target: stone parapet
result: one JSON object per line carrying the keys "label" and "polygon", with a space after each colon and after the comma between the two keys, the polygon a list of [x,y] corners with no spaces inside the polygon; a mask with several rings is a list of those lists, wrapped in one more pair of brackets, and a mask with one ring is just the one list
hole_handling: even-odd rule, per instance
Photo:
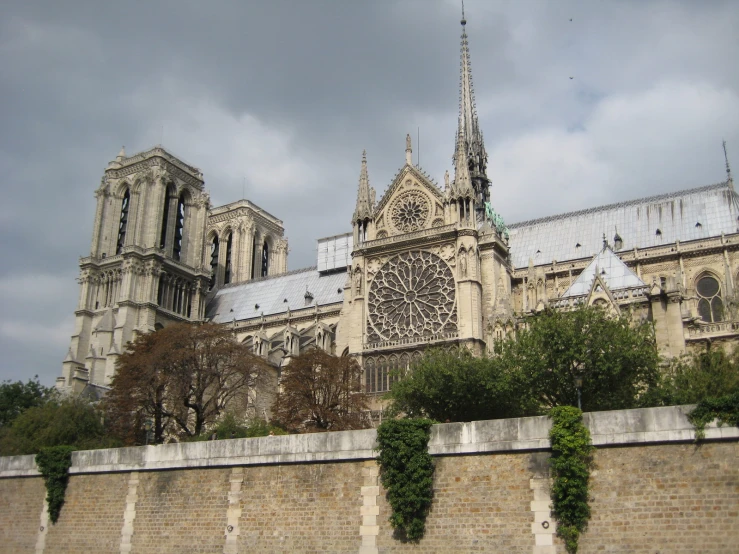
{"label": "stone parapet", "polygon": [[[216,467],[371,460],[376,457],[376,430],[364,430],[212,441],[73,452],[71,474]],[[435,456],[545,450],[550,448],[548,436],[552,421],[547,416],[432,425],[429,452]],[[694,441],[695,432],[686,415],[694,406],[668,407],[584,413],[584,422],[590,430],[593,444],[598,447],[658,443],[685,443]],[[33,455],[0,458],[0,478],[31,476],[39,475]],[[706,427],[706,441],[739,439],[739,429],[731,426],[719,427],[714,423]]]}

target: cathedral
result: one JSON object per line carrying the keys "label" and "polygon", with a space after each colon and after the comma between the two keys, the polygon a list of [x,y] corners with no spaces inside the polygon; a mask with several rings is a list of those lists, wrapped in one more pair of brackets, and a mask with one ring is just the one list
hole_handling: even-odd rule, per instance
{"label": "cathedral", "polygon": [[160,146],[129,156],[122,150],[106,167],[98,190],[90,254],[80,260],[80,292],[74,332],[56,387],[66,391],[105,390],[115,371],[117,358],[138,334],[150,332],[174,322],[215,322],[230,326],[236,337],[278,370],[307,348],[318,347],[337,355],[355,356],[364,369],[364,389],[377,400],[390,387],[398,369],[408,369],[428,347],[464,346],[479,354],[491,351],[494,343],[514,333],[528,315],[549,307],[565,310],[592,304],[653,323],[660,353],[669,358],[713,342],[731,344],[739,337],[739,290],[739,206],[728,166],[726,182],[507,225],[491,202],[486,150],[475,107],[466,21],[462,18],[459,120],[453,142],[454,175],[444,174],[442,187],[412,162],[412,140],[406,136],[405,162],[379,200],[370,185],[367,158],[362,154],[355,210],[347,215],[347,233],[319,239],[316,266],[287,271],[287,244],[282,221],[245,199],[219,207],[211,206],[200,170],[181,161]]}

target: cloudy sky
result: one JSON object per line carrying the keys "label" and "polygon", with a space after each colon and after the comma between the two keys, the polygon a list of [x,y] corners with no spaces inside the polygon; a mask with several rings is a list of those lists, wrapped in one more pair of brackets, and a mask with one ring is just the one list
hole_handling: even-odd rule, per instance
{"label": "cloudy sky", "polygon": [[[421,166],[440,183],[451,165],[458,101],[460,10],[459,0],[290,0],[196,1],[4,0],[0,9],[0,163],[2,170],[0,301],[0,379],[26,379],[36,374],[49,386],[59,374],[73,328],[78,256],[89,254],[95,191],[106,165],[124,144],[129,155],[160,143],[187,162],[202,169],[215,206],[246,196],[284,221],[290,243],[289,269],[314,265],[316,238],[350,230],[362,150],[366,148],[371,182],[380,196],[404,161],[405,135],[411,133]],[[522,1],[466,0],[466,10],[477,105],[488,151],[493,204],[509,223],[552,214],[724,181],[723,138],[739,172],[739,3],[732,1]]]}

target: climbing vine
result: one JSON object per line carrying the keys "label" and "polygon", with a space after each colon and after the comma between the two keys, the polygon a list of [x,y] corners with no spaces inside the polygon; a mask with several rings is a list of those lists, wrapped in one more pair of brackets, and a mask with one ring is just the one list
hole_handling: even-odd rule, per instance
{"label": "climbing vine", "polygon": [[570,406],[554,407],[550,412],[553,424],[549,435],[553,452],[550,462],[553,480],[551,493],[552,501],[552,512],[557,521],[557,535],[564,541],[567,552],[573,554],[577,553],[579,536],[586,530],[591,513],[589,503],[589,480],[593,457],[594,448],[591,444],[589,431],[582,422],[582,411]]}
{"label": "climbing vine", "polygon": [[695,428],[695,434],[696,442],[705,438],[705,426],[715,420],[717,420],[719,425],[727,424],[739,427],[739,392],[731,395],[715,398],[708,398],[701,401],[695,407],[688,415],[688,419]]}
{"label": "climbing vine", "polygon": [[49,516],[52,523],[56,523],[59,516],[64,499],[69,476],[68,472],[71,465],[71,455],[75,447],[65,446],[54,446],[52,447],[42,448],[36,456],[36,463],[45,481],[47,492],[47,499]]}
{"label": "climbing vine", "polygon": [[434,422],[427,419],[386,420],[378,428],[377,436],[379,455],[377,459],[380,467],[380,480],[387,492],[386,497],[392,509],[389,521],[400,537],[417,543],[424,535],[426,517],[429,511],[433,495],[433,479],[434,467],[428,448],[431,426]]}

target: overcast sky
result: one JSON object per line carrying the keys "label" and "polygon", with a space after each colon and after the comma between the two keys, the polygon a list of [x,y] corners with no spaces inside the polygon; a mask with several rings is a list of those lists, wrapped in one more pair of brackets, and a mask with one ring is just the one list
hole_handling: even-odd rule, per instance
{"label": "overcast sky", "polygon": [[[451,165],[458,107],[460,4],[458,0],[293,0],[103,2],[4,0],[0,9],[0,163],[2,170],[0,300],[0,379],[26,379],[36,374],[49,386],[59,374],[74,326],[79,256],[89,254],[95,191],[107,164],[124,144],[129,155],[159,144],[203,171],[214,206],[246,197],[283,220],[290,243],[289,270],[315,264],[315,238],[350,231],[362,150],[367,149],[369,174],[379,198],[404,161],[405,135],[411,133],[421,166],[440,184]],[[477,104],[488,153],[492,203],[507,223],[713,183],[725,180],[722,138],[739,172],[739,3],[735,1],[525,1],[466,0],[466,15]]]}

